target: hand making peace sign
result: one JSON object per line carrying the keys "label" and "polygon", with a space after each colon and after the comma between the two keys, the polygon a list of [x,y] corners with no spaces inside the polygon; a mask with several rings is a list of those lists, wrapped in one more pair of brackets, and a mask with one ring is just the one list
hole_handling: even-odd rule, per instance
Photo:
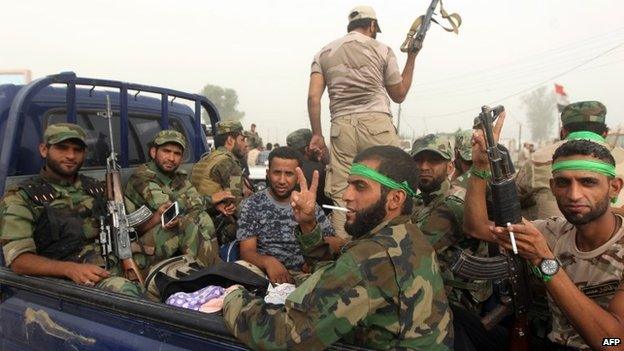
{"label": "hand making peace sign", "polygon": [[291,204],[294,213],[295,219],[299,224],[303,232],[310,232],[316,225],[316,196],[318,185],[319,176],[318,171],[314,171],[311,183],[309,189],[308,187],[306,179],[300,167],[296,167],[296,171],[300,188],[299,191],[293,191],[291,195]]}

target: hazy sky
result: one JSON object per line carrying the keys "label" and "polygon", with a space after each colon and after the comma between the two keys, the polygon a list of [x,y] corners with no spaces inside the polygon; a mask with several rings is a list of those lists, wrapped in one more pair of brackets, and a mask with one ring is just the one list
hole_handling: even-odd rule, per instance
{"label": "hazy sky", "polygon": [[[313,56],[322,46],[346,33],[347,14],[354,5],[367,4],[375,8],[383,31],[377,39],[393,47],[402,70],[406,55],[398,50],[412,21],[426,10],[429,1],[225,1],[34,1],[4,1],[0,15],[0,69],[31,68],[34,78],[67,70],[82,76],[122,80],[197,92],[207,83],[233,88],[238,92],[241,109],[247,114],[242,124],[257,123],[264,140],[284,143],[286,134],[295,129],[309,126],[306,103],[310,64]],[[527,130],[521,96],[542,84],[552,88],[554,82],[564,85],[571,101],[593,99],[602,101],[608,108],[607,122],[613,129],[624,122],[624,104],[621,85],[624,80],[624,2],[616,0],[595,1],[569,0],[445,0],[445,9],[462,15],[463,23],[457,36],[432,25],[417,61],[412,88],[402,107],[403,133],[421,134],[469,127],[480,106],[489,103],[504,103],[510,115],[505,131],[507,137],[517,136],[519,122]],[[323,127],[330,126],[326,94],[323,106]]]}

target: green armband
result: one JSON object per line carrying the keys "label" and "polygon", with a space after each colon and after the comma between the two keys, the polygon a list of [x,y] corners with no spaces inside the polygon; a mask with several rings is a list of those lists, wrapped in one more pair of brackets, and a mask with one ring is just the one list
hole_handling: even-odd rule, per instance
{"label": "green armband", "polygon": [[472,167],[471,167],[470,171],[472,175],[473,175],[484,180],[490,180],[492,176],[490,171],[486,170],[477,170],[476,168]]}

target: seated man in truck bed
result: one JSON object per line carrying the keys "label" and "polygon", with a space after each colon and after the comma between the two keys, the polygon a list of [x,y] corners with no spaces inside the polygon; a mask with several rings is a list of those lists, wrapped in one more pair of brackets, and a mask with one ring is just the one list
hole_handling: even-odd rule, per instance
{"label": "seated man in truck bed", "polygon": [[[359,153],[354,160],[343,197],[349,211],[346,215],[345,229],[354,239],[341,249],[339,256],[318,266],[315,272],[286,299],[285,305],[268,304],[241,288],[233,289],[224,299],[223,313],[226,325],[237,338],[253,349],[322,350],[340,339],[357,345],[377,349],[451,350],[453,346],[453,333],[451,313],[434,251],[421,232],[409,219],[418,179],[410,156],[400,149],[392,146],[374,146]],[[315,214],[318,173],[314,175],[309,190],[302,170],[297,169],[300,191],[292,194],[294,216],[299,224],[296,235],[310,262],[329,259],[335,254],[324,240]]]}
{"label": "seated man in truck bed", "polygon": [[[282,147],[273,150],[269,156],[269,167],[267,173],[269,184],[268,188],[253,195],[243,202],[241,209],[241,215],[238,221],[237,239],[240,243],[240,254],[242,259],[257,266],[265,272],[272,283],[294,283],[293,276],[301,272],[304,264],[304,257],[294,234],[294,230],[297,226],[291,205],[291,195],[295,189],[297,182],[296,168],[302,166],[302,155],[295,149],[288,147]],[[334,237],[335,232],[326,216],[317,204],[315,211],[323,236],[330,244],[335,243],[334,247],[337,251],[343,242],[341,238]]]}
{"label": "seated man in truck bed", "polygon": [[[207,267],[219,259],[214,225],[206,210],[209,205],[204,197],[200,195],[188,179],[185,171],[179,169],[186,146],[186,139],[180,132],[173,130],[163,130],[156,135],[149,148],[151,161],[138,167],[129,179],[125,190],[126,202],[129,211],[145,205],[154,212],[153,217],[138,230],[144,232],[139,239],[139,245],[133,251],[140,250],[134,256],[138,266],[145,274],[155,264],[172,256],[186,254],[190,255]],[[161,214],[174,201],[178,202],[180,216],[164,228],[160,221]]]}
{"label": "seated man in truck bed", "polygon": [[39,175],[9,189],[0,203],[0,238],[6,263],[15,273],[22,274],[68,278],[76,283],[122,293],[138,297],[143,295],[143,288],[136,284],[118,276],[121,270],[115,265],[111,271],[104,270],[105,263],[101,253],[101,246],[95,242],[99,232],[99,215],[105,213],[104,185],[94,179],[78,174],[86,154],[85,131],[75,124],[61,123],[48,126],[44,133],[43,142],[38,148],[45,163]]}

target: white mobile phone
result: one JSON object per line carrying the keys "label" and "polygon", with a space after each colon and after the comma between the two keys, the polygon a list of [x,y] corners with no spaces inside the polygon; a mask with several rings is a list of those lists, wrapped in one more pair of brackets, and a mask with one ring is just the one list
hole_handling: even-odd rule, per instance
{"label": "white mobile phone", "polygon": [[176,201],[169,206],[161,216],[161,221],[162,227],[164,227],[170,223],[172,221],[179,215],[179,211],[178,202]]}

